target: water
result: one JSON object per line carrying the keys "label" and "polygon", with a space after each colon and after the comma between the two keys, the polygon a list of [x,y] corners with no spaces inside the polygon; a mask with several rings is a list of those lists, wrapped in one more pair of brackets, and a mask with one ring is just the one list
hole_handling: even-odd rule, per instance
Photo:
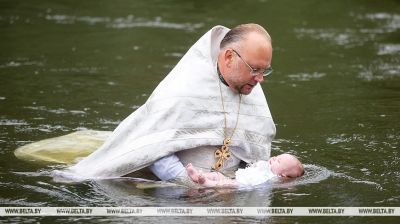
{"label": "water", "polygon": [[[32,1],[4,0],[0,3],[0,200],[1,206],[301,206],[400,206],[400,156],[398,152],[400,136],[400,4],[396,1],[288,1],[126,1]],[[61,183],[53,181],[46,173],[58,167],[19,161],[13,154],[14,149],[27,143],[84,129],[113,130],[120,121],[145,102],[150,93],[186,51],[203,33],[218,23],[230,27],[250,20],[266,27],[272,36],[274,49],[273,62],[274,73],[262,84],[266,94],[277,128],[272,154],[293,153],[315,173],[314,177],[296,184],[282,183],[274,186],[241,191],[207,189],[201,191],[178,188],[162,188],[140,189],[130,180],[75,183]],[[242,217],[221,218],[217,217],[196,217],[192,218],[166,217],[164,223],[209,221],[213,223],[227,223],[232,221],[240,223],[259,222],[284,223],[355,223],[398,222],[398,218],[390,217],[273,217],[266,218]],[[12,217],[1,220],[8,223],[27,222],[132,222],[133,218],[101,217],[80,218],[66,217]],[[134,218],[139,223],[159,221],[154,217]]]}

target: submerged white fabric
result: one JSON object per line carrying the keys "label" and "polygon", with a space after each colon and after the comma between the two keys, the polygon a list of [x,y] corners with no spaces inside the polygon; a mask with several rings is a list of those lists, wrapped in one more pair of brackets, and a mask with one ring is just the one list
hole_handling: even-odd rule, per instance
{"label": "submerged white fabric", "polygon": [[235,174],[236,178],[236,181],[242,186],[255,186],[263,183],[275,177],[276,177],[276,175],[272,173],[272,172],[267,161],[258,161],[243,169],[238,169]]}
{"label": "submerged white fabric", "polygon": [[[156,88],[145,104],[125,119],[99,149],[66,171],[71,174],[86,178],[105,178],[122,176],[150,165],[158,159],[179,151],[206,145],[213,146],[221,145],[224,138],[223,128],[224,120],[217,74],[215,64],[219,50],[219,45],[222,39],[229,29],[217,25],[200,38],[189,50],[175,67]],[[249,163],[262,159],[267,160],[270,155],[271,141],[275,134],[275,127],[263,92],[260,85],[256,85],[250,95],[243,96],[237,128],[233,136],[231,146],[238,146],[231,152],[239,159]],[[222,84],[222,89],[227,117],[227,128],[233,128],[236,121],[239,95]]]}
{"label": "submerged white fabric", "polygon": [[149,168],[152,172],[154,174],[161,180],[166,181],[171,180],[176,178],[177,176],[182,175],[186,172],[185,168],[182,164],[179,159],[174,153],[170,155],[162,158],[156,161],[151,165],[150,164]]}

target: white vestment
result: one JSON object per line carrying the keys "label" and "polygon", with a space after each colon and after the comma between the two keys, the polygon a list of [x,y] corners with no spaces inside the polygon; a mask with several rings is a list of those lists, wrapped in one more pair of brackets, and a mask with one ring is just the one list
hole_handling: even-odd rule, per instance
{"label": "white vestment", "polygon": [[[221,103],[219,80],[216,69],[216,64],[220,42],[229,29],[222,26],[216,26],[203,35],[188,51],[174,68],[156,88],[144,105],[139,108],[118,125],[112,134],[101,147],[75,165],[65,170],[71,175],[82,178],[102,178],[117,177],[125,175],[148,166],[158,159],[179,151],[204,146],[219,146],[223,143],[224,135],[224,115]],[[271,142],[275,134],[275,127],[261,86],[257,84],[249,95],[243,96],[236,130],[232,138],[232,153],[238,158],[248,163],[260,160],[268,160],[270,156]],[[235,125],[239,100],[239,94],[235,93],[225,85],[221,84],[225,109],[227,113],[227,126],[230,132]]]}

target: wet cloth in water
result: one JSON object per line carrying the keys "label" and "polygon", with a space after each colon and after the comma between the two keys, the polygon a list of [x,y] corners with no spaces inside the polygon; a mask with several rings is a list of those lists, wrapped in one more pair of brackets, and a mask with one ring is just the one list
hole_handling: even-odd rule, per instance
{"label": "wet cloth in water", "polygon": [[261,184],[270,180],[277,176],[273,173],[272,172],[269,165],[267,161],[258,161],[258,162],[251,164],[247,167],[243,169],[238,169],[235,173],[236,181],[242,186],[255,186]]}

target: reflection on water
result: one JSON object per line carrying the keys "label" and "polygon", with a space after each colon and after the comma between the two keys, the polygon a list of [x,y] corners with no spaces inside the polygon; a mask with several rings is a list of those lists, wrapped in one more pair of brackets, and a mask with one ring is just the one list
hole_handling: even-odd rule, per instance
{"label": "reflection on water", "polygon": [[270,206],[271,185],[267,185],[261,186],[255,189],[216,189],[212,188],[202,189],[192,189],[187,187],[165,182],[156,182],[144,179],[136,178],[121,178],[102,180],[95,180],[80,182],[49,182],[49,178],[52,180],[51,171],[42,171],[40,172],[13,172],[14,175],[27,179],[36,179],[35,184],[7,183],[3,183],[8,187],[23,191],[27,190],[36,195],[51,199],[51,201],[45,201],[38,203],[34,203],[21,199],[12,200],[8,199],[1,202],[5,205],[28,206],[46,206],[53,201],[72,206],[76,205],[85,206],[158,206],[162,205],[167,206],[172,203],[177,206],[187,206],[189,203],[201,205],[202,204],[212,206],[226,206],[232,204],[239,206]]}
{"label": "reflection on water", "polygon": [[[34,1],[6,0],[0,3],[0,141],[0,203],[6,206],[252,206],[398,206],[400,199],[400,156],[398,150],[400,139],[400,66],[400,43],[398,33],[400,26],[400,9],[397,1],[340,2],[290,1],[232,1],[228,4],[212,1],[161,1],[157,0],[128,2],[124,1]],[[262,84],[277,127],[277,136],[273,143],[272,156],[286,152],[297,156],[306,166],[306,176],[292,181],[284,181],[251,189],[209,189],[195,190],[179,187],[145,187],[137,181],[130,179],[68,183],[55,182],[48,174],[54,167],[17,160],[12,153],[18,146],[44,139],[67,134],[77,130],[113,130],[119,122],[145,102],[153,90],[199,36],[216,24],[231,26],[251,20],[265,26],[273,37],[274,51],[273,67],[275,72]],[[198,222],[225,223],[229,222],[318,223],[305,217],[274,218],[227,217],[195,217],[184,222]],[[60,217],[59,222],[132,222],[132,218],[102,217],[78,218]],[[7,222],[52,222],[54,217],[33,218],[10,217]],[[375,223],[382,221],[372,218],[342,220],[325,218],[322,222]],[[163,218],[164,223],[175,223],[183,221],[176,217]],[[137,222],[158,222],[158,217],[145,217]]]}
{"label": "reflection on water", "polygon": [[[122,206],[138,206],[145,205],[150,206],[167,205],[171,203],[182,206],[186,205],[186,203],[205,204],[213,206],[225,206],[230,201],[234,201],[235,206],[270,206],[272,189],[287,188],[294,188],[304,185],[319,183],[333,175],[337,177],[346,178],[355,183],[370,183],[367,181],[362,181],[345,175],[335,174],[325,168],[310,164],[305,164],[305,175],[299,178],[291,179],[286,179],[278,178],[264,183],[254,187],[228,188],[213,188],[193,189],[172,183],[136,178],[126,177],[76,182],[57,176],[50,170],[42,170],[38,172],[11,172],[15,175],[27,178],[38,178],[43,180],[36,181],[35,185],[21,185],[18,183],[9,183],[8,187],[19,188],[46,195],[52,198],[74,204],[82,204],[84,201],[86,206],[101,206],[117,205]],[[88,191],[80,192],[76,192],[75,188],[83,188],[91,189]],[[54,178],[55,182],[44,181],[44,178]],[[19,205],[31,206],[29,203],[25,204],[18,200]],[[51,169],[61,169],[59,165]],[[13,204],[10,200],[8,203]]]}

